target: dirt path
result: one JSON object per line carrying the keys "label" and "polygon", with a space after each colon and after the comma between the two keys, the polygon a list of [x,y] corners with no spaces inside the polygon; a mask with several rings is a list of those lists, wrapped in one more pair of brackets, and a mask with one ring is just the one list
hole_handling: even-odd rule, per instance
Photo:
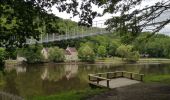
{"label": "dirt path", "polygon": [[132,86],[123,87],[115,89],[110,90],[104,93],[97,95],[94,96],[87,99],[85,100],[170,100],[170,85],[154,84],[149,84],[139,83],[141,84],[130,85]]}

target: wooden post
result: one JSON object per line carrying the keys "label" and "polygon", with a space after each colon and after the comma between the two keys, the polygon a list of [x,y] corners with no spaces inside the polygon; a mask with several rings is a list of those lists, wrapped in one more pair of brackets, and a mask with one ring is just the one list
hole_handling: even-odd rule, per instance
{"label": "wooden post", "polygon": [[122,77],[124,77],[124,72],[122,70]]}
{"label": "wooden post", "polygon": [[[99,74],[99,78],[100,77],[103,75]],[[101,79],[98,79],[99,82]]]}
{"label": "wooden post", "polygon": [[106,76],[108,80],[109,78],[109,73],[106,73]]}
{"label": "wooden post", "polygon": [[115,71],[114,76],[115,79],[117,77],[117,73]]}
{"label": "wooden post", "polygon": [[143,75],[140,75],[140,81],[143,81]]}
{"label": "wooden post", "polygon": [[109,80],[107,80],[107,88],[109,88]]}
{"label": "wooden post", "polygon": [[99,84],[99,78],[97,78],[97,84]]}
{"label": "wooden post", "polygon": [[88,75],[89,81],[91,81],[90,76],[91,75]]}
{"label": "wooden post", "polygon": [[130,73],[130,79],[132,79],[132,73]]}

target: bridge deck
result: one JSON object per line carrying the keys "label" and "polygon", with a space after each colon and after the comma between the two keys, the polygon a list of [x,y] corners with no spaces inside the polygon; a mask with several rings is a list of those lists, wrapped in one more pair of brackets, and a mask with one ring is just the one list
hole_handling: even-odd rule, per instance
{"label": "bridge deck", "polygon": [[[109,83],[109,88],[112,88],[110,89],[121,87],[135,84],[140,83],[140,81],[130,79],[126,78],[118,78],[114,79],[111,79]],[[98,84],[98,86],[103,87],[107,87],[107,82],[103,80],[104,81],[100,81]],[[97,85],[97,82],[92,82],[89,84]]]}

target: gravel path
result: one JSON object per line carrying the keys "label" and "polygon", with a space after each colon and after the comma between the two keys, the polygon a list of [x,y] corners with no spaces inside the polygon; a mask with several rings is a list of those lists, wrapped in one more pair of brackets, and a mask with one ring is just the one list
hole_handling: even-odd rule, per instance
{"label": "gravel path", "polygon": [[96,95],[92,97],[87,98],[86,100],[170,100],[170,85],[157,84],[153,83],[155,84],[149,84],[139,83],[141,84],[137,84],[129,86],[113,89],[101,94],[97,95]]}

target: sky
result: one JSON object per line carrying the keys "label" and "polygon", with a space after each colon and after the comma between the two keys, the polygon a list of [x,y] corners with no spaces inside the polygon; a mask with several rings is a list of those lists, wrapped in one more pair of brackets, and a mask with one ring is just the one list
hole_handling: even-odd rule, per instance
{"label": "sky", "polygon": [[[71,14],[67,14],[66,12],[60,12],[54,7],[52,7],[52,13],[59,17],[63,18],[64,19],[70,19],[70,20],[78,22],[79,21],[79,17],[78,16],[74,17],[73,18]],[[101,17],[97,17],[93,20],[94,24],[95,22],[100,20],[100,23],[103,23],[100,25],[97,26],[99,27],[107,27],[105,26],[104,25],[104,21],[107,19],[112,18],[110,17],[114,16],[118,14],[107,14],[109,13],[105,14],[105,15]],[[146,6],[147,5],[152,5],[159,1],[163,1],[161,0],[144,0],[140,6],[137,6],[141,8],[142,8]],[[168,25],[159,32],[167,35],[170,35],[170,24]],[[167,19],[165,18],[170,18],[170,12],[168,12],[162,15],[158,18],[156,19],[158,20]],[[93,5],[92,8],[94,10],[101,11],[102,13],[103,9],[101,8],[96,7],[98,6]],[[79,0],[80,3],[81,0]],[[168,0],[163,0],[166,1]]]}

